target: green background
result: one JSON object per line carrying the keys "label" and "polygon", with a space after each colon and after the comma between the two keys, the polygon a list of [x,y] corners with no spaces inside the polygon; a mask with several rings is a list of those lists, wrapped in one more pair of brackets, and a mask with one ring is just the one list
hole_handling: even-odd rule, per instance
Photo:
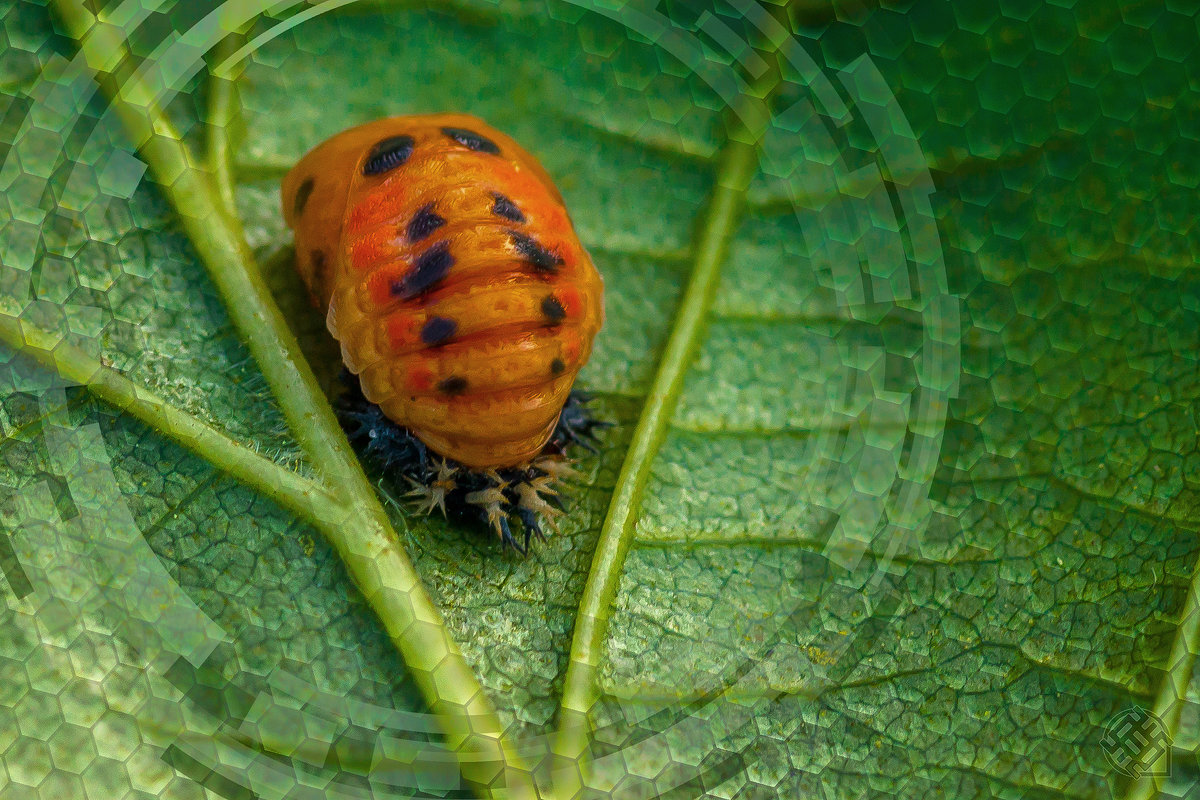
{"label": "green background", "polygon": [[[1017,2],[792,4],[789,23],[822,77],[784,86],[736,227],[702,343],[653,471],[616,601],[602,672],[601,774],[616,798],[653,796],[690,765],[724,764],[729,776],[678,797],[1114,797],[1128,789],[1099,746],[1106,722],[1128,706],[1156,706],[1198,557],[1200,286],[1195,192],[1200,178],[1200,33],[1191,3]],[[237,757],[215,772],[188,736],[237,730],[252,743],[245,751],[311,783],[390,792],[370,770],[401,726],[383,710],[425,710],[405,668],[320,534],[176,444],[8,352],[0,352],[0,521],[10,536],[0,610],[0,797],[62,797],[244,797]],[[579,382],[614,426],[597,456],[585,456],[563,533],[521,560],[482,535],[392,509],[406,548],[512,735],[534,738],[552,731],[576,608],[608,501],[689,273],[723,149],[725,102],[706,81],[617,21],[563,2],[483,1],[422,6],[373,2],[318,14],[257,47],[238,81],[237,206],[249,239],[320,378],[333,387],[338,356],[290,269],[277,192],[281,175],[307,149],[346,126],[384,115],[452,110],[476,113],[521,142],[555,175],[577,227],[605,279],[607,320]],[[143,172],[101,96],[80,97],[72,44],[38,3],[3,4],[0,311],[58,329],[175,404],[301,471],[309,470],[165,199]],[[131,635],[91,555],[16,565],[22,535],[64,529],[86,542],[91,525],[138,535],[225,639],[197,670]],[[901,145],[880,140],[850,87],[869,61],[892,96],[866,98],[912,135],[931,181],[937,257],[954,320],[936,322],[914,281],[913,226],[894,189],[872,177]],[[132,36],[132,50],[152,63],[163,41],[200,23],[203,10],[186,4],[153,12]],[[1196,791],[1197,706],[1189,700],[1176,724],[1169,797]],[[191,143],[203,147],[206,74],[184,71],[169,113]],[[915,432],[938,444],[916,505],[891,505]],[[637,748],[637,726],[616,720],[685,705],[702,720]],[[280,700],[281,673],[348,705],[316,711]],[[707,32],[690,33],[715,75],[733,60]],[[838,91],[852,118],[839,124],[812,94],[817,84]],[[694,6],[661,5],[683,31],[701,25]],[[942,405],[919,421],[910,398],[926,390]],[[737,37],[751,34],[734,9],[715,13]]]}

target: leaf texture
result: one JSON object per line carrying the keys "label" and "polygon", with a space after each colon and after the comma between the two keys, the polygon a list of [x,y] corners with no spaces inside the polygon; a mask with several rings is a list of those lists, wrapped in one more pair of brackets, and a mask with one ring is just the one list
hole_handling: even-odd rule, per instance
{"label": "leaf texture", "polygon": [[[698,73],[599,6],[503,0],[497,3],[353,5],[288,25],[284,16],[259,19],[237,81],[242,120],[232,168],[237,212],[266,276],[324,385],[335,391],[339,357],[291,270],[277,192],[282,173],[309,148],[340,129],[384,115],[466,110],[513,135],[547,166],[606,282],[606,324],[580,381],[611,428],[597,456],[583,456],[564,531],[523,560],[507,556],[484,535],[388,506],[420,574],[511,735],[542,748],[554,732],[582,593],[593,569],[616,570],[589,725],[592,791],[634,797],[1146,797],[1195,791],[1198,718],[1188,649],[1197,621],[1185,613],[1196,561],[1200,306],[1194,219],[1200,148],[1190,67],[1199,39],[1192,12],[1096,0],[1071,7],[925,3],[826,15],[801,3],[792,10],[797,45],[733,223],[721,235],[720,278],[659,443],[630,465],[627,449],[657,379],[720,182],[728,100],[706,78],[752,56],[722,49],[714,25],[669,2],[661,7],[709,59]],[[0,559],[7,585],[0,627],[0,792],[56,780],[58,795],[196,797],[197,783],[232,797],[257,774],[279,793],[316,775],[329,792],[369,788],[401,754],[425,708],[410,676],[332,551],[310,526],[165,437],[10,352],[0,351]],[[177,406],[281,464],[312,475],[184,233],[99,96],[79,98],[64,67],[74,50],[36,3],[2,8],[0,144],[34,127],[44,144],[5,158],[0,311],[65,336]],[[127,530],[221,634],[201,665],[151,663],[111,597],[80,590],[107,563],[81,549],[96,530]],[[1105,725],[1129,706],[1163,711],[1174,746],[1171,774],[1160,784],[1133,783],[1105,758]],[[629,468],[645,471],[628,557],[614,567],[591,563],[611,497]],[[168,112],[201,153],[205,81],[199,70]],[[709,15],[746,37],[749,16]],[[148,25],[134,48],[149,54],[161,35]],[[63,531],[62,560],[38,536]]]}

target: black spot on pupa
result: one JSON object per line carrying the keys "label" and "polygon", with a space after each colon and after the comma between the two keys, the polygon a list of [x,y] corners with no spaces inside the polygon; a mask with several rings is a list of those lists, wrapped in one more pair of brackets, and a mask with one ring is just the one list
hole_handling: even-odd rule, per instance
{"label": "black spot on pupa", "polygon": [[457,328],[456,320],[444,317],[436,316],[429,319],[422,328],[420,336],[424,343],[430,345],[437,345],[443,343],[454,334]]}
{"label": "black spot on pupa", "polygon": [[441,129],[443,134],[472,150],[496,155],[500,154],[500,149],[493,141],[471,130],[458,128],[445,127]]}
{"label": "black spot on pupa", "polygon": [[394,282],[391,287],[392,294],[406,300],[416,297],[429,291],[444,278],[456,260],[449,251],[448,242],[440,242],[427,250],[417,258],[413,267],[401,280]]}
{"label": "black spot on pupa", "polygon": [[510,230],[509,235],[514,248],[531,264],[540,271],[547,272],[556,272],[558,267],[564,263],[562,258],[531,237],[518,231]]}
{"label": "black spot on pupa", "polygon": [[387,172],[404,164],[412,154],[415,142],[410,135],[399,135],[382,140],[372,147],[362,168],[362,175],[367,176],[377,175]]}
{"label": "black spot on pupa", "polygon": [[299,186],[294,197],[293,206],[293,217],[300,217],[310,197],[314,188],[315,182],[314,178],[310,177],[304,180]]}
{"label": "black spot on pupa", "polygon": [[560,323],[566,316],[566,312],[559,300],[552,295],[549,295],[543,299],[541,306],[541,311],[551,323]]}
{"label": "black spot on pupa", "polygon": [[409,223],[406,230],[406,237],[409,242],[417,242],[425,238],[438,228],[445,224],[446,220],[433,210],[433,204],[429,203],[418,210]]}
{"label": "black spot on pupa", "polygon": [[311,250],[310,257],[314,282],[318,284],[324,284],[328,277],[327,270],[327,259],[325,253],[321,250]]}
{"label": "black spot on pupa", "polygon": [[438,390],[448,395],[459,395],[465,392],[468,387],[468,383],[466,379],[460,376],[451,376],[439,382],[437,386]]}
{"label": "black spot on pupa", "polygon": [[512,200],[502,194],[493,193],[494,202],[491,211],[496,215],[517,223],[523,223],[527,220],[521,211]]}
{"label": "black spot on pupa", "polygon": [[550,367],[550,374],[556,376],[562,374],[565,370],[565,364],[559,357],[552,360]]}

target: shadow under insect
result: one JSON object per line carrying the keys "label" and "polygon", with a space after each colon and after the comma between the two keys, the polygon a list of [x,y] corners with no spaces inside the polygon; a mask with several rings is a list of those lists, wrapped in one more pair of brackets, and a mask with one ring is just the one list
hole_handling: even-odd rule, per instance
{"label": "shadow under insect", "polygon": [[[525,555],[533,536],[545,540],[544,527],[557,531],[556,518],[566,511],[558,488],[562,481],[577,474],[564,459],[574,445],[596,454],[596,431],[613,423],[597,420],[586,406],[591,399],[585,392],[571,391],[554,430],[539,456],[524,466],[478,471],[435,453],[405,427],[389,419],[377,405],[365,399],[357,378],[344,369],[340,377],[345,388],[334,407],[349,439],[367,463],[381,471],[388,482],[408,490],[405,495],[420,512],[442,511],[443,516],[492,530],[504,544]],[[521,542],[513,535],[514,526],[523,536]]]}

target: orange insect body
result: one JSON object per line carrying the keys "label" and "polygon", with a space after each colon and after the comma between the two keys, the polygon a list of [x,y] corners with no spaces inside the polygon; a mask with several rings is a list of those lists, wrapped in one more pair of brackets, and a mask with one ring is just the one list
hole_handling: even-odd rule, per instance
{"label": "orange insect body", "polygon": [[510,138],[474,117],[457,113],[387,118],[346,130],[312,149],[283,179],[283,214],[295,237],[297,267],[317,306],[327,309],[327,327],[340,342],[345,365],[359,377],[365,397],[439,453],[475,470],[525,465],[546,446],[578,371],[588,358],[603,317],[601,278],[577,237],[558,191],[541,165]]}

